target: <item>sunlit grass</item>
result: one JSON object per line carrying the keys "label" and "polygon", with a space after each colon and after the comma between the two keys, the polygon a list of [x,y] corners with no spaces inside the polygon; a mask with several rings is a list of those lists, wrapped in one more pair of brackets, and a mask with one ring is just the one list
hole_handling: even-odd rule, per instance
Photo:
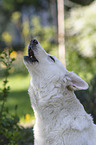
{"label": "sunlit grass", "polygon": [[11,88],[11,91],[15,91],[28,90],[29,85],[30,81],[30,76],[16,75],[15,76],[11,76],[8,78],[9,82],[8,84]]}
{"label": "sunlit grass", "polygon": [[35,122],[35,116],[33,115],[27,114],[20,119],[20,124],[25,127],[27,127],[34,126]]}

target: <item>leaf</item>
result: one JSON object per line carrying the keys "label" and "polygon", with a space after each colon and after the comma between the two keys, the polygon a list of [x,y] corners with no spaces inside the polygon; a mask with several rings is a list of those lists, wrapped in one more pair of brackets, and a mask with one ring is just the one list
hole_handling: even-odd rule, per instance
{"label": "leaf", "polygon": [[8,83],[8,80],[5,80],[3,81],[5,85],[6,84]]}
{"label": "leaf", "polygon": [[7,57],[7,53],[3,51],[3,53],[5,56],[6,57]]}
{"label": "leaf", "polygon": [[[10,90],[10,86],[8,86],[7,88],[8,92]],[[8,82],[8,81],[7,80],[7,82]]]}
{"label": "leaf", "polygon": [[9,50],[9,57],[12,52],[13,50],[11,47]]}
{"label": "leaf", "polygon": [[0,56],[0,59],[4,59],[4,57]]}
{"label": "leaf", "polygon": [[12,62],[15,61],[15,58],[12,58],[11,60]]}
{"label": "leaf", "polygon": [[1,61],[3,62],[6,67],[7,65],[8,64],[4,61]]}

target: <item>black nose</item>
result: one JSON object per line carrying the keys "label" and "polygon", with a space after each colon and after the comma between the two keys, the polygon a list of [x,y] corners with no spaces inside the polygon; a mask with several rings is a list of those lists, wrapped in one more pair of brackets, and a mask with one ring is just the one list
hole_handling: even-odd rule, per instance
{"label": "black nose", "polygon": [[38,44],[38,41],[36,39],[32,39],[30,43],[31,45],[34,44]]}

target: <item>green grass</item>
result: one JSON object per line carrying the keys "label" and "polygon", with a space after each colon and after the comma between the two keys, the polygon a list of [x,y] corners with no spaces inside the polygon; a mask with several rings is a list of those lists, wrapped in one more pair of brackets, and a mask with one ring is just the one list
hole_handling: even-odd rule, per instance
{"label": "green grass", "polygon": [[27,76],[18,75],[14,76],[10,76],[8,79],[9,83],[8,81],[8,85],[10,86],[10,92],[8,96],[7,103],[6,101],[6,106],[8,106],[10,113],[13,114],[15,113],[15,108],[16,104],[18,106],[17,109],[17,113],[20,118],[20,119],[24,118],[25,115],[28,114],[32,116],[34,116],[33,111],[31,107],[30,99],[28,93],[28,89],[30,81],[30,76]]}

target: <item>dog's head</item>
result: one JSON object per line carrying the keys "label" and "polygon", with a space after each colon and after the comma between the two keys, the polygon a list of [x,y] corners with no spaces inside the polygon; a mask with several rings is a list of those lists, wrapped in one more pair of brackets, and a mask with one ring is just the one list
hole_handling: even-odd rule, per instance
{"label": "dog's head", "polygon": [[41,75],[45,76],[45,74],[49,74],[53,75],[51,74],[55,75],[60,73],[60,72],[64,74],[64,73],[66,70],[60,61],[54,56],[50,55],[47,53],[46,52],[42,47],[39,42],[35,39],[34,40],[33,38],[28,46],[28,56],[24,56],[24,63],[26,66],[31,76],[34,75],[34,77],[41,76]]}
{"label": "dog's head", "polygon": [[36,79],[36,80],[40,78],[45,79],[43,80],[48,81],[50,79],[54,81],[55,84],[55,81],[53,80],[58,80],[55,78],[60,78],[60,80],[66,79],[68,81],[67,86],[69,90],[73,90],[86,89],[88,88],[88,84],[82,79],[74,73],[72,72],[67,71],[63,65],[55,56],[51,55],[50,55],[44,50],[40,44],[36,39],[32,39],[29,45],[28,46],[28,56],[24,56],[24,63],[28,70],[32,78]]}

